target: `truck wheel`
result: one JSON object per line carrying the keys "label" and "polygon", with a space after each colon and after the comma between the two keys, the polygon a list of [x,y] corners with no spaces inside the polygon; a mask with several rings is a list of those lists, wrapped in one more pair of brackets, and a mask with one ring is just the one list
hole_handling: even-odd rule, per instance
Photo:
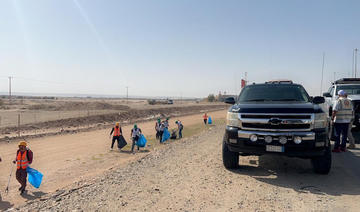
{"label": "truck wheel", "polygon": [[233,152],[229,150],[227,145],[224,141],[222,145],[222,151],[223,163],[225,167],[225,168],[230,169],[234,169],[238,167],[239,159],[239,154],[237,152]]}
{"label": "truck wheel", "polygon": [[332,159],[331,154],[331,150],[330,146],[328,147],[327,148],[325,154],[322,156],[314,158],[311,159],[312,165],[315,172],[315,173],[322,174],[327,174],[330,172]]}

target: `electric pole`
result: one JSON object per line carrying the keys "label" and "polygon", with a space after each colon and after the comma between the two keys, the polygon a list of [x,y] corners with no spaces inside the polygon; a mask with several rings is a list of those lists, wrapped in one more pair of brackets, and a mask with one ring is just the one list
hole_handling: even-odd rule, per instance
{"label": "electric pole", "polygon": [[356,79],[357,69],[357,53],[358,49],[356,47],[354,50],[354,69],[355,77]]}
{"label": "electric pole", "polygon": [[7,77],[9,78],[9,102],[11,105],[11,83],[12,77],[11,76]]}
{"label": "electric pole", "polygon": [[323,81],[324,70],[325,58],[325,51],[323,54],[322,69],[321,81],[320,96],[322,95]]}
{"label": "electric pole", "polygon": [[126,88],[126,99],[127,101],[126,101],[128,105],[128,87],[127,85]]}

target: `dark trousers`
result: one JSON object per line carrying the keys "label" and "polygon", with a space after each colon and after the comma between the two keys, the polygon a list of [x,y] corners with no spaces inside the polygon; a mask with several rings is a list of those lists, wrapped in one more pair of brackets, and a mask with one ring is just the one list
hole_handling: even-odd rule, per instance
{"label": "dark trousers", "polygon": [[21,188],[24,190],[25,190],[27,181],[27,174],[26,169],[17,169],[16,173],[16,177],[17,181],[21,184]]}
{"label": "dark trousers", "polygon": [[159,131],[159,141],[161,144],[163,133],[163,131]]}
{"label": "dark trousers", "polygon": [[[133,140],[132,145],[131,152],[135,151],[134,150],[134,146],[135,148],[136,143],[139,139],[139,136],[136,136],[132,138],[132,142]],[[139,146],[137,146],[137,150],[139,150]]]}
{"label": "dark trousers", "polygon": [[120,136],[113,136],[112,141],[111,148],[113,148],[115,141],[116,140],[117,140],[118,148],[119,146],[119,142]]}
{"label": "dark trousers", "polygon": [[204,123],[206,126],[207,122],[207,119],[204,119]]}
{"label": "dark trousers", "polygon": [[182,129],[179,129],[179,138],[182,138]]}
{"label": "dark trousers", "polygon": [[[334,149],[338,149],[339,147],[344,148],[346,147],[347,136],[348,132],[349,123],[336,123],[334,124],[335,132],[335,142]],[[342,134],[341,145],[340,142],[340,138]]]}
{"label": "dark trousers", "polygon": [[160,131],[158,129],[156,132],[156,139],[159,139],[160,135]]}

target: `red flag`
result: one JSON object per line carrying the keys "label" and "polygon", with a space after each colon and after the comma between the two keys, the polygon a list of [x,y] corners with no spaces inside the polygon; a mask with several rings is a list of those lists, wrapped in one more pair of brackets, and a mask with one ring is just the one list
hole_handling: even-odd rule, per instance
{"label": "red flag", "polygon": [[243,78],[241,81],[241,88],[244,88],[246,86],[246,82]]}

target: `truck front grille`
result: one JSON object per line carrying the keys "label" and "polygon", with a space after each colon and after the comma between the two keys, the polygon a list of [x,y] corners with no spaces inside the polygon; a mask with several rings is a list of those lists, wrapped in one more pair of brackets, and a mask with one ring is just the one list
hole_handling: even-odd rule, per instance
{"label": "truck front grille", "polygon": [[242,114],[241,117],[242,118],[264,119],[268,119],[276,117],[276,118],[285,119],[311,119],[311,115],[280,115],[275,115],[257,114]]}
{"label": "truck front grille", "polygon": [[241,128],[245,130],[268,131],[309,131],[313,128],[314,118],[314,114],[265,114],[243,113],[238,116],[241,124]]}
{"label": "truck front grille", "polygon": [[242,124],[243,128],[263,129],[304,129],[306,130],[310,128],[310,124],[285,124],[273,125],[269,124],[253,123],[244,123]]}

